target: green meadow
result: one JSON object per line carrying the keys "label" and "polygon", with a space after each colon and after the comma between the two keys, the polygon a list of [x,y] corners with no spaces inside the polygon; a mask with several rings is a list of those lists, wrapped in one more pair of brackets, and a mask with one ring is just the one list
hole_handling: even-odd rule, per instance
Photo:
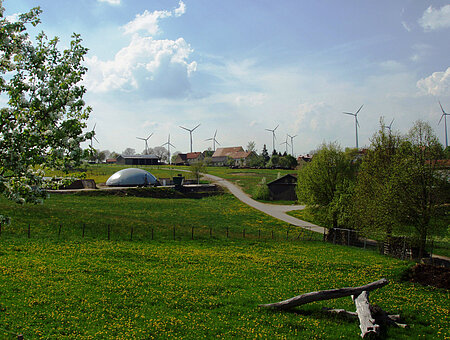
{"label": "green meadow", "polygon": [[[182,339],[239,338],[359,339],[358,321],[327,315],[321,307],[355,309],[350,298],[318,302],[303,306],[289,313],[261,309],[257,305],[281,300],[310,291],[360,285],[385,277],[391,281],[389,285],[372,293],[371,301],[390,313],[401,314],[410,329],[388,328],[384,337],[394,339],[410,338],[445,339],[450,336],[449,310],[450,302],[448,291],[401,281],[401,275],[412,263],[389,258],[372,251],[323,243],[318,234],[314,237],[246,206],[229,194],[201,199],[168,199],[110,196],[53,195],[41,206],[20,206],[1,198],[0,211],[12,217],[11,225],[3,226],[0,241],[0,338],[13,339],[20,333],[27,339]],[[108,224],[110,228],[110,241],[107,237]],[[84,238],[81,225],[85,225]]]}

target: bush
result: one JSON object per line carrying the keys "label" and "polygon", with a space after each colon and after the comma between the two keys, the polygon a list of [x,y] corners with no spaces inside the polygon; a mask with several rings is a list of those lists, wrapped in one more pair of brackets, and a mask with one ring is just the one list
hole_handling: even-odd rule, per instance
{"label": "bush", "polygon": [[270,194],[269,189],[266,183],[266,179],[264,176],[261,181],[255,188],[253,194],[253,198],[259,200],[270,200]]}

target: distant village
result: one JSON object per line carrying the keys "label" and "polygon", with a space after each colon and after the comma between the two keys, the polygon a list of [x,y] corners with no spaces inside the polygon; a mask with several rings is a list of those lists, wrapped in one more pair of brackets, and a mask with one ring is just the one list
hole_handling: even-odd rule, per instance
{"label": "distant village", "polygon": [[155,148],[156,150],[151,149],[141,154],[135,154],[133,149],[126,149],[122,154],[110,153],[107,151],[96,151],[93,156],[89,161],[91,163],[101,163],[127,165],[163,165],[167,164],[188,166],[202,161],[207,166],[243,167],[272,168],[294,169],[312,160],[312,155],[302,155],[296,158],[286,152],[282,153],[274,150],[270,156],[265,145],[260,155],[251,147],[246,150],[241,146],[217,148],[215,151],[211,150],[206,150],[202,152],[175,153],[170,157],[166,148],[160,147]]}

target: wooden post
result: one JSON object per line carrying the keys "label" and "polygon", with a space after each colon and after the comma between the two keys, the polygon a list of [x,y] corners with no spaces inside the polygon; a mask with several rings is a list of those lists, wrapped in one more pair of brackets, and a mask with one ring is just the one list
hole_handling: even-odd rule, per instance
{"label": "wooden post", "polygon": [[154,240],[154,230],[152,227],[151,232],[151,240]]}
{"label": "wooden post", "polygon": [[22,334],[18,334],[17,336],[17,340],[24,340],[24,338]]}
{"label": "wooden post", "polygon": [[274,233],[272,229],[271,231],[271,235],[272,241],[274,238]]}
{"label": "wooden post", "polygon": [[212,237],[212,227],[210,227],[210,237]]}
{"label": "wooden post", "polygon": [[336,244],[336,229],[333,229],[333,235],[334,233],[333,238],[333,244]]}
{"label": "wooden post", "polygon": [[173,227],[173,240],[175,240],[175,227]]}
{"label": "wooden post", "polygon": [[350,245],[350,229],[348,229],[348,243],[347,241],[349,247]]}
{"label": "wooden post", "polygon": [[31,227],[29,223],[28,225],[28,231],[27,233],[29,240],[31,236]]}
{"label": "wooden post", "polygon": [[110,226],[108,223],[107,228],[107,238],[109,242],[110,240],[110,234],[111,228],[110,230]]}
{"label": "wooden post", "polygon": [[245,229],[243,229],[243,237],[245,240]]}
{"label": "wooden post", "polygon": [[229,238],[229,227],[227,227],[226,230],[226,237]]}
{"label": "wooden post", "polygon": [[194,240],[194,227],[192,227],[191,230],[191,240]]}
{"label": "wooden post", "polygon": [[325,233],[326,229],[324,227],[323,229],[323,242],[327,241],[326,240],[326,231]]}
{"label": "wooden post", "polygon": [[130,234],[130,241],[134,240],[133,239],[133,235],[134,229],[135,228],[131,227]]}
{"label": "wooden post", "polygon": [[62,226],[60,223],[58,233],[58,239],[60,237],[61,233]]}
{"label": "wooden post", "polygon": [[262,238],[261,237],[261,232],[259,228],[258,230],[258,239]]}
{"label": "wooden post", "polygon": [[82,228],[82,238],[84,238],[85,234],[85,223],[83,223]]}
{"label": "wooden post", "polygon": [[289,230],[287,230],[286,233],[286,240],[290,239],[289,238]]}

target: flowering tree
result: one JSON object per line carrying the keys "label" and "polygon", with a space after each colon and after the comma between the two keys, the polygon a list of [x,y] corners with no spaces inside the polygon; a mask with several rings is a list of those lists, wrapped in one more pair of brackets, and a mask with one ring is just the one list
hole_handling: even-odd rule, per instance
{"label": "flowering tree", "polygon": [[19,203],[31,202],[36,204],[46,197],[45,184],[42,178],[43,174],[39,169],[46,167],[63,170],[79,165],[84,155],[80,143],[93,136],[93,132],[83,133],[82,129],[86,126],[85,122],[92,108],[86,107],[82,98],[87,89],[78,84],[87,70],[81,63],[88,50],[81,46],[81,39],[79,35],[74,34],[69,48],[61,52],[57,49],[58,37],[49,41],[43,32],[37,36],[34,45],[26,31],[28,25],[38,26],[41,9],[35,8],[24,14],[19,15],[17,21],[8,21],[4,16],[4,9],[0,0],[0,103],[5,103],[0,110],[0,193]]}

